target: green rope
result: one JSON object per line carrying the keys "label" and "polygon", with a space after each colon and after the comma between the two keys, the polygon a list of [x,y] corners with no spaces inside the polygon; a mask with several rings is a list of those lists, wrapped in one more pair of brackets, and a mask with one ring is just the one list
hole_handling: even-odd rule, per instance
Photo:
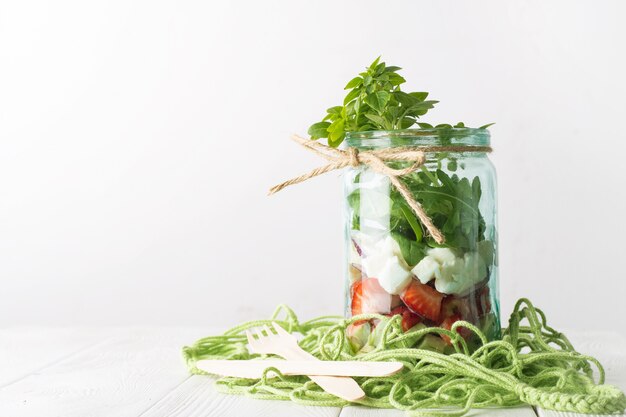
{"label": "green rope", "polygon": [[[617,387],[604,384],[604,369],[595,358],[577,353],[566,337],[547,325],[545,314],[526,299],[519,299],[500,340],[488,342],[484,334],[470,322],[455,322],[450,331],[438,328],[402,331],[400,315],[391,318],[374,314],[365,314],[348,319],[332,316],[321,317],[302,323],[290,308],[280,305],[270,320],[251,321],[232,328],[222,335],[203,338],[191,346],[183,348],[183,354],[191,374],[205,374],[194,365],[198,359],[244,359],[263,360],[272,356],[249,354],[244,330],[275,322],[289,331],[302,334],[299,346],[323,360],[401,361],[405,366],[404,370],[394,376],[373,378],[355,378],[367,395],[359,404],[372,407],[402,409],[418,416],[462,416],[472,408],[505,407],[526,404],[552,410],[593,414],[623,413],[626,407],[626,397]],[[290,400],[300,404],[323,406],[344,406],[347,402],[325,392],[305,376],[283,376],[277,369],[268,368],[261,379],[223,377],[216,381],[218,390],[225,393],[242,394],[261,399]],[[383,328],[379,343],[370,352],[354,354],[346,336],[346,328],[354,321],[377,318]],[[416,342],[429,333],[444,334],[451,338],[455,353],[448,355],[429,350],[412,348]],[[471,353],[466,341],[454,330],[463,326],[475,333],[481,345]],[[592,366],[598,370],[598,382],[594,383]],[[449,407],[453,410],[438,411],[424,410]]]}

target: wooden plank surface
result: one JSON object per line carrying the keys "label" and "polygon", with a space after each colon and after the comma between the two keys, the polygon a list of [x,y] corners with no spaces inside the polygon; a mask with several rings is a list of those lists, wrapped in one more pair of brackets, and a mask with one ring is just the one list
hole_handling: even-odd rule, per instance
{"label": "wooden plank surface", "polygon": [[606,376],[606,383],[619,386],[622,390],[626,390],[626,335],[617,333],[595,332],[588,332],[584,334],[571,332],[570,339],[577,351],[581,353],[593,356],[599,360],[605,368]]}
{"label": "wooden plank surface", "polygon": [[180,346],[202,336],[203,332],[189,329],[125,329],[117,331],[116,335],[101,343],[44,368],[0,389],[0,416],[21,417],[43,416],[50,417],[96,417],[100,416],[117,417],[139,416],[189,377],[181,359]]}
{"label": "wooden plank surface", "polygon": [[[610,417],[607,415],[589,414],[582,414],[563,412],[559,412],[548,410],[537,409],[537,414],[539,417]],[[614,414],[609,416],[612,417],[623,417],[625,414]]]}
{"label": "wooden plank surface", "polygon": [[[304,407],[290,402],[257,400],[243,396],[221,395],[214,390],[212,378],[201,376],[189,376],[180,355],[180,347],[199,338],[216,332],[209,329],[143,328],[135,329],[0,329],[0,398],[0,416],[21,417],[73,417],[110,416],[139,417],[214,417],[281,416],[334,417],[398,417],[406,415],[403,411],[374,409],[352,406],[341,409],[334,407]],[[626,389],[626,338],[618,334],[596,333],[572,334],[571,339],[579,351],[598,357],[607,368],[607,381]],[[534,417],[536,412],[530,407],[488,410],[473,410],[470,415],[483,416]],[[581,415],[535,410],[540,417],[581,417]]]}
{"label": "wooden plank surface", "polygon": [[213,379],[207,376],[192,376],[147,411],[140,417],[253,417],[291,417],[295,416],[312,417],[337,417],[340,413],[341,409],[337,407],[319,407],[303,406],[287,401],[277,401],[259,400],[243,396],[233,395],[224,395],[215,391],[213,384]]}
{"label": "wooden plank surface", "polygon": [[[340,417],[405,417],[409,416],[406,412],[399,410],[381,409],[377,409],[355,406],[343,407]],[[467,414],[467,417],[537,417],[534,411],[531,407],[514,407],[516,408],[498,409],[476,409]]]}
{"label": "wooden plank surface", "polygon": [[0,329],[0,387],[10,384],[38,370],[70,356],[86,348],[102,342],[111,337],[112,331],[105,329],[83,328],[40,328],[21,327]]}

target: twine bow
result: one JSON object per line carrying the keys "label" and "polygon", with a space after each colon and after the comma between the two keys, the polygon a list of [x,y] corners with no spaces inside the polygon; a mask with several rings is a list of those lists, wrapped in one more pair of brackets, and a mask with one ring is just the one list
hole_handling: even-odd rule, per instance
{"label": "twine bow", "polygon": [[[444,235],[433,223],[431,218],[427,215],[422,207],[414,198],[406,186],[399,178],[420,168],[425,163],[425,153],[430,151],[447,152],[458,152],[471,151],[488,152],[492,149],[488,147],[448,146],[418,147],[402,147],[360,151],[354,147],[344,150],[332,148],[316,141],[303,138],[297,135],[293,135],[292,140],[327,160],[328,164],[317,168],[307,173],[278,184],[270,189],[269,195],[276,193],[287,187],[331,171],[341,169],[349,166],[354,167],[364,165],[376,172],[389,178],[390,182],[398,191],[429,233],[438,244],[442,244],[445,240]],[[385,163],[394,161],[413,162],[410,166],[400,169],[391,168]]]}

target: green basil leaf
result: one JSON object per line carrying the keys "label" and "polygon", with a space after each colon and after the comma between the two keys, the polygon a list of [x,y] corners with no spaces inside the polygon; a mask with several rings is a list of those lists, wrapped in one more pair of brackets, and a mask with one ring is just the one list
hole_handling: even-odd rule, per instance
{"label": "green basil leaf", "polygon": [[334,148],[338,147],[344,139],[345,137],[345,133],[343,129],[337,129],[329,134],[328,139],[328,145]]}
{"label": "green basil leaf", "polygon": [[359,96],[360,92],[361,91],[357,89],[353,89],[348,93],[344,99],[344,103],[343,101],[344,106],[348,103],[355,99]]}
{"label": "green basil leaf", "polygon": [[344,88],[344,90],[351,89],[355,87],[359,86],[363,83],[363,79],[360,77],[356,77],[354,78],[348,82]]}
{"label": "green basil leaf", "polygon": [[385,68],[385,72],[397,72],[397,71],[402,69],[401,67],[395,66],[388,66]]}
{"label": "green basil leaf", "polygon": [[[407,92],[401,91],[400,86],[406,82],[405,78],[397,72],[402,68],[395,66],[387,66],[378,56],[367,68],[349,81],[344,88],[348,91],[341,106],[330,107],[320,123],[330,123],[325,133],[324,128],[327,124],[316,124],[311,127],[312,138],[327,137],[331,146],[338,146],[345,137],[346,132],[379,129],[390,130],[410,128],[438,102],[426,98],[430,95],[426,92]],[[445,145],[451,143],[452,138],[451,125],[447,124],[439,124],[437,132],[440,142]],[[430,124],[419,122],[418,126],[422,128],[433,128]],[[458,128],[466,126],[462,123],[454,125]],[[492,124],[481,126],[486,129]],[[437,161],[441,167],[441,161]]]}
{"label": "green basil leaf", "polygon": [[369,67],[368,69],[371,71],[375,70],[380,60],[381,56],[378,56]]}
{"label": "green basil leaf", "polygon": [[406,82],[406,81],[403,77],[398,74],[394,73],[390,73],[392,74],[389,74],[388,79],[391,85],[393,86],[397,86],[402,84]]}
{"label": "green basil leaf", "polygon": [[331,123],[327,122],[319,122],[310,126],[308,130],[308,134],[310,135],[312,139],[316,139],[325,138],[328,136],[328,128],[330,127]]}
{"label": "green basil leaf", "polygon": [[365,114],[365,117],[377,124],[379,129],[384,129],[384,128],[386,121],[383,117],[380,116],[375,114],[368,114]]}
{"label": "green basil leaf", "polygon": [[366,101],[374,110],[381,112],[389,100],[391,95],[385,91],[376,91],[375,93],[367,96]]}
{"label": "green basil leaf", "polygon": [[429,93],[427,92],[413,92],[408,94],[420,101],[423,101],[428,97]]}
{"label": "green basil leaf", "polygon": [[343,107],[341,106],[335,106],[327,109],[327,113],[335,115],[341,115],[341,114]]}

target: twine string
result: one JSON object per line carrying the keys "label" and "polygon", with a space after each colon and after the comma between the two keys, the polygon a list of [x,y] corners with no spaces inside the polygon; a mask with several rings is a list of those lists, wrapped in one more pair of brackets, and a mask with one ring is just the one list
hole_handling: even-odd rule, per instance
{"label": "twine string", "polygon": [[[434,224],[421,205],[414,197],[401,178],[419,169],[426,161],[425,153],[430,152],[490,152],[492,148],[485,146],[437,146],[403,147],[388,148],[362,151],[352,147],[345,150],[332,148],[316,141],[304,138],[293,134],[292,139],[306,149],[327,160],[329,163],[311,171],[278,184],[269,190],[269,195],[276,193],[289,186],[300,183],[312,178],[332,171],[350,167],[355,168],[362,165],[367,167],[375,172],[388,177],[391,184],[401,195],[430,235],[439,244],[444,243],[445,239],[444,235]],[[408,162],[412,164],[404,168],[393,168],[387,165],[388,162]]]}

